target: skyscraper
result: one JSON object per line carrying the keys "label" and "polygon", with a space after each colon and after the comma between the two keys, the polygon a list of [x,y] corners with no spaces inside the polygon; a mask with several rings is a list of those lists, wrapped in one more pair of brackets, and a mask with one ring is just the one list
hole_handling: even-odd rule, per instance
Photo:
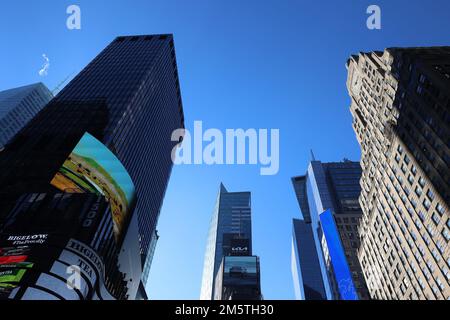
{"label": "skyscraper", "polygon": [[[184,128],[184,120],[173,39],[171,35],[138,36],[118,37],[110,44],[59,93],[6,147],[0,154],[0,222],[7,225],[6,217],[10,215],[17,202],[24,194],[35,193],[53,194],[57,192],[88,192],[101,193],[109,200],[113,217],[115,242],[119,250],[117,263],[126,283],[128,298],[134,298],[139,287],[142,274],[147,275],[151,258],[148,254],[152,239],[156,242],[155,229],[163,199],[172,168],[171,151],[178,142],[171,141],[171,134],[175,129]],[[96,160],[100,168],[85,160],[86,157]]]}
{"label": "skyscraper", "polygon": [[361,164],[363,172],[361,180],[362,190],[360,201],[362,205],[363,217],[360,230],[361,244],[358,254],[371,296],[376,299],[450,299],[450,248],[448,244],[450,237],[449,202],[450,130],[450,47],[434,47],[430,48],[391,48],[381,52],[361,53],[350,58],[347,63],[348,73],[347,87],[352,101],[350,109],[353,116],[353,125],[362,153]]}
{"label": "skyscraper", "polygon": [[293,226],[292,253],[292,273],[294,282],[295,296],[297,300],[325,300],[327,299],[317,251],[311,226],[311,223],[307,223],[305,220],[293,219]]}
{"label": "skyscraper", "polygon": [[359,180],[361,173],[361,169],[358,163],[346,160],[334,163],[323,163],[314,160],[310,164],[306,175],[292,178],[293,185],[302,214],[302,220],[294,220],[293,237],[292,268],[297,299],[366,299],[368,295],[357,257],[357,249],[359,245],[357,233],[357,227],[362,214],[358,201],[360,191]]}
{"label": "skyscraper", "polygon": [[217,198],[210,225],[205,256],[200,299],[204,300],[223,299],[257,299],[261,297],[259,278],[259,258],[252,255],[251,203],[251,197],[250,192],[228,192],[222,183]]}
{"label": "skyscraper", "polygon": [[20,131],[36,114],[52,99],[53,95],[44,84],[40,83],[29,85],[11,89],[0,92],[0,150],[10,141],[12,137]]}

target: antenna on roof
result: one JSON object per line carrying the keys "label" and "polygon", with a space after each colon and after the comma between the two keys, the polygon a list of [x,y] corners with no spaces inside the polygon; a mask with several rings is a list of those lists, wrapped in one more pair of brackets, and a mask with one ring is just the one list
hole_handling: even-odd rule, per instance
{"label": "antenna on roof", "polygon": [[64,85],[68,80],[74,73],[75,72],[71,72],[65,79],[58,84],[57,85],[52,91],[53,96],[56,96]]}

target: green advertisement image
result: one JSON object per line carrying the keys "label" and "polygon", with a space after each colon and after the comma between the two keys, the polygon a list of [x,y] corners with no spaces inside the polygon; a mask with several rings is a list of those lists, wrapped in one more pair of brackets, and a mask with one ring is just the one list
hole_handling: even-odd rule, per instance
{"label": "green advertisement image", "polygon": [[26,271],[25,269],[9,269],[11,270],[1,271],[0,272],[0,283],[19,282],[22,278]]}

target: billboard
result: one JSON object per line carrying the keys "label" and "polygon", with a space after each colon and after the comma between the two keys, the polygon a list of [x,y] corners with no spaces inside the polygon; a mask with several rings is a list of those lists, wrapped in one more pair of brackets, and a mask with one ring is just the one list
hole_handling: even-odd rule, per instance
{"label": "billboard", "polygon": [[248,256],[250,253],[250,243],[249,239],[239,238],[234,238],[230,240],[231,244],[231,255],[234,256]]}
{"label": "billboard", "polygon": [[[126,292],[127,288],[114,256],[117,248],[113,233],[113,222],[109,203],[102,195],[73,193],[43,194],[26,194],[16,203],[14,214],[7,225],[0,229],[0,299],[34,300],[61,299],[75,300],[94,299],[114,299],[105,286],[106,279],[122,297]],[[108,248],[107,253],[103,248]]]}
{"label": "billboard", "polygon": [[223,286],[257,286],[259,282],[258,258],[255,256],[227,256],[229,257],[224,257]]}
{"label": "billboard", "polygon": [[103,195],[110,202],[114,225],[114,233],[117,240],[121,235],[129,213],[132,209],[135,199],[135,188],[131,178],[124,167],[114,154],[104,145],[90,134],[85,133],[51,181],[52,185],[62,191],[69,193],[94,193]]}
{"label": "billboard", "polygon": [[22,246],[18,247],[6,247],[0,248],[0,300],[8,297],[14,289],[18,287],[20,282],[28,270],[33,267],[33,263],[27,261],[30,250],[29,246]]}
{"label": "billboard", "polygon": [[219,271],[216,277],[214,296],[214,300],[261,300],[259,261],[258,256],[225,256],[222,261]]}
{"label": "billboard", "polygon": [[352,279],[350,269],[348,265],[346,257],[334,219],[333,215],[330,209],[328,209],[320,214],[320,221],[325,239],[334,273],[334,275],[338,288],[342,300],[358,300],[358,296]]}

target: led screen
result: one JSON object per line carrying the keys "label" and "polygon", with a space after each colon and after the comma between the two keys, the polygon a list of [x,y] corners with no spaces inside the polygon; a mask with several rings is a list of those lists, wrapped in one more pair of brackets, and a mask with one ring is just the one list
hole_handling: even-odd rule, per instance
{"label": "led screen", "polygon": [[104,195],[106,199],[110,202],[114,225],[114,231],[116,239],[120,236],[135,197],[135,190],[134,185],[129,175],[124,167],[114,154],[104,145],[90,134],[86,132],[73,150],[60,169],[52,179],[51,184],[62,191],[70,193],[94,193]]}
{"label": "led screen", "polygon": [[340,238],[333,216],[331,210],[327,210],[320,214],[320,221],[328,249],[334,273],[336,282],[338,286],[339,292],[343,300],[359,300],[352,280],[351,274]]}
{"label": "led screen", "polygon": [[254,286],[258,284],[258,278],[257,257],[251,256],[228,256],[224,258],[224,263],[223,286]]}

